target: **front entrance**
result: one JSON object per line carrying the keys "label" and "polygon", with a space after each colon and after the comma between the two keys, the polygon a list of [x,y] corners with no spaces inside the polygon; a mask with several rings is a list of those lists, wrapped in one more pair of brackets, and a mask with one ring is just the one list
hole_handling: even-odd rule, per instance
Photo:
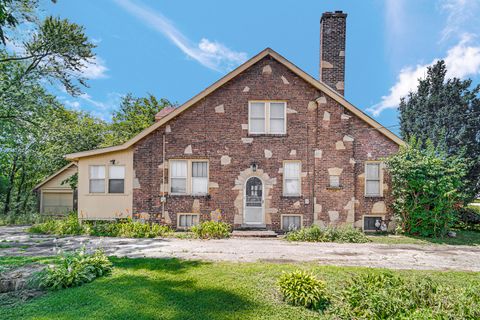
{"label": "front entrance", "polygon": [[257,177],[250,177],[246,182],[245,186],[245,190],[244,217],[244,224],[249,225],[260,225],[264,224],[264,213],[263,184],[262,180]]}

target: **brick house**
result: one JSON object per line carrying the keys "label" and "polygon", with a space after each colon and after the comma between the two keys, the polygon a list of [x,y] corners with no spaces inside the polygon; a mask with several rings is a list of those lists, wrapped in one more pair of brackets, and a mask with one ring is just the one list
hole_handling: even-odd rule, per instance
{"label": "brick house", "polygon": [[67,159],[77,162],[79,175],[78,196],[78,213],[80,219],[111,219],[128,216],[183,228],[207,219],[220,219],[231,224],[236,228],[255,227],[279,230],[295,226],[348,224],[367,230],[375,229],[376,220],[389,221],[390,184],[381,159],[396,152],[403,141],[350,103],[344,97],[346,14],[339,12],[322,14],[320,33],[320,80],[313,78],[270,48],[264,50],[176,109],[163,110],[156,116],[156,123],[122,145],[67,155]]}

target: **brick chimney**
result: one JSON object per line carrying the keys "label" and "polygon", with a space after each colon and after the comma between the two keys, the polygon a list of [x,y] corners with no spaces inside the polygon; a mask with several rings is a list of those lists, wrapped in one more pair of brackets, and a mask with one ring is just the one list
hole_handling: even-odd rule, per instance
{"label": "brick chimney", "polygon": [[340,11],[333,12],[324,12],[320,21],[320,64],[319,79],[333,89],[344,96],[345,66],[346,27],[346,20],[347,14]]}

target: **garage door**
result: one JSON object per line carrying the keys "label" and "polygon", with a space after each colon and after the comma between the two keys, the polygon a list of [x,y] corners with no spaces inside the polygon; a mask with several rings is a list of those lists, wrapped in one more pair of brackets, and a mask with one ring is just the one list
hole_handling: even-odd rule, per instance
{"label": "garage door", "polygon": [[43,193],[42,210],[43,213],[66,213],[73,210],[73,193],[48,193]]}

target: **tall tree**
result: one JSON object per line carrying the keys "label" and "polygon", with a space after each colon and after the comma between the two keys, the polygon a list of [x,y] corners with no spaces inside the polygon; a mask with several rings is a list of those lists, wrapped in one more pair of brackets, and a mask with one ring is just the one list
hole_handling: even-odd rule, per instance
{"label": "tall tree", "polygon": [[468,165],[468,173],[466,178],[468,182],[465,192],[467,201],[475,197],[480,191],[480,85],[472,87],[472,80],[446,79],[447,68],[444,61],[439,61],[434,65],[428,68],[426,79],[420,79],[416,92],[411,92],[406,98],[402,98],[399,107],[400,115],[401,135],[406,141],[415,136],[424,145],[429,138],[435,146],[450,155],[459,156],[465,159]]}
{"label": "tall tree", "polygon": [[135,97],[131,94],[127,94],[122,100],[119,109],[113,113],[112,121],[109,132],[107,135],[103,144],[105,146],[109,146],[121,144],[133,137],[143,130],[151,125],[155,122],[155,115],[164,108],[174,106],[169,100],[163,98],[159,99],[150,94],[146,97],[140,98]]}

